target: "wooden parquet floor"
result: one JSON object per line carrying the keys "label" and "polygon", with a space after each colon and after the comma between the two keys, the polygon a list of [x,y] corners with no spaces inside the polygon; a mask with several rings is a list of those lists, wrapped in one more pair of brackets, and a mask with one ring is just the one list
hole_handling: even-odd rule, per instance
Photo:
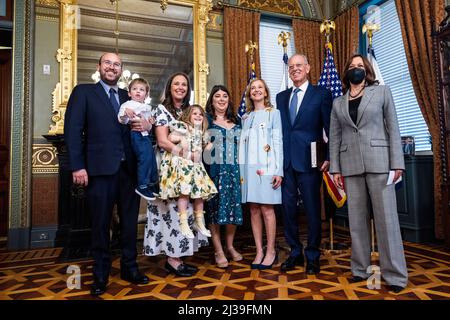
{"label": "wooden parquet floor", "polygon": [[[273,269],[261,271],[249,269],[254,256],[254,248],[247,245],[253,242],[251,237],[238,239],[236,246],[244,256],[244,261],[232,262],[226,270],[218,268],[214,265],[212,247],[202,248],[194,257],[189,257],[186,261],[197,266],[199,270],[195,276],[184,278],[168,274],[163,268],[164,261],[162,257],[150,257],[140,256],[138,262],[142,271],[151,279],[147,285],[133,285],[120,279],[120,262],[118,256],[114,259],[107,293],[98,298],[90,297],[89,290],[92,279],[91,273],[92,261],[88,260],[69,263],[57,262],[62,248],[41,249],[16,252],[0,251],[0,300],[102,300],[184,300],[188,299],[201,300],[286,300],[290,299],[303,300],[421,300],[450,299],[450,251],[439,245],[427,245],[404,242],[409,274],[409,282],[407,288],[398,294],[388,291],[383,280],[379,289],[369,289],[366,283],[349,283],[347,279],[350,275],[350,249],[334,253],[324,249],[321,259],[321,273],[315,276],[306,275],[301,267],[286,273],[280,273],[278,263]],[[67,270],[71,264],[79,266],[81,273],[81,288],[68,289],[66,282],[69,276]],[[280,261],[284,261],[288,252],[281,234],[277,239],[280,249]],[[349,237],[340,236],[334,240],[350,246]],[[373,256],[373,262],[377,265],[377,257]]]}

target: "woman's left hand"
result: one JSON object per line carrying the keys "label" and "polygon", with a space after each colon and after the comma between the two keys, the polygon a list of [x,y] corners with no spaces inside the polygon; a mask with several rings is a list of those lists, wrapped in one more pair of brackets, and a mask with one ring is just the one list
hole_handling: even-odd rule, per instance
{"label": "woman's left hand", "polygon": [[273,189],[276,189],[281,186],[282,181],[282,177],[280,176],[276,176],[275,174],[272,179],[272,183]]}
{"label": "woman's left hand", "polygon": [[403,172],[404,171],[400,169],[396,169],[395,172],[393,181],[394,185],[401,176],[402,176]]}
{"label": "woman's left hand", "polygon": [[131,119],[131,129],[134,131],[140,131],[138,132],[146,131],[150,131],[151,127],[151,125],[149,121],[144,117],[139,117],[141,118],[137,118]]}

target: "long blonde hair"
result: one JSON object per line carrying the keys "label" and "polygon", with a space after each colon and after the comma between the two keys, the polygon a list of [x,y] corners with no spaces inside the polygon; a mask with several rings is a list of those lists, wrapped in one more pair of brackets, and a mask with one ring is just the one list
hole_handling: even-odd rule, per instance
{"label": "long blonde hair", "polygon": [[268,87],[266,83],[263,79],[255,78],[254,77],[249,83],[247,87],[245,95],[246,111],[248,113],[252,112],[255,108],[253,102],[250,98],[250,93],[252,84],[257,81],[261,81],[263,84],[265,88],[267,95],[264,99],[264,104],[266,108],[268,108],[272,107],[272,105],[270,101],[270,92]]}

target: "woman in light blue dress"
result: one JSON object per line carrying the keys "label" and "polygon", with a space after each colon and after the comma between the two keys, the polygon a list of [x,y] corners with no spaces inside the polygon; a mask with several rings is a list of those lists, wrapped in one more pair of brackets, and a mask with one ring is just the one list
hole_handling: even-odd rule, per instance
{"label": "woman in light blue dress", "polygon": [[[281,120],[279,111],[271,105],[268,87],[262,79],[253,79],[248,86],[245,97],[246,98],[247,112],[243,117],[243,121],[239,147],[239,156],[242,196],[242,203],[249,203],[251,215],[251,222],[256,248],[256,256],[251,266],[254,269],[270,269],[277,259],[277,254],[275,248],[276,220],[274,205],[281,204],[281,185],[283,174],[283,153]],[[263,228],[263,220],[266,229],[267,247],[266,253],[264,255],[262,242]]]}

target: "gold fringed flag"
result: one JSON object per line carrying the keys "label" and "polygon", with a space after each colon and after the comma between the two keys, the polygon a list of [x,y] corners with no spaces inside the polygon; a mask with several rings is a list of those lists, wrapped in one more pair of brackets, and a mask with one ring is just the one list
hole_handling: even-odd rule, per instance
{"label": "gold fringed flag", "polygon": [[334,183],[333,178],[329,172],[323,172],[323,179],[325,183],[329,194],[335,204],[337,208],[341,208],[344,204],[346,200],[346,194],[344,190],[337,187]]}

